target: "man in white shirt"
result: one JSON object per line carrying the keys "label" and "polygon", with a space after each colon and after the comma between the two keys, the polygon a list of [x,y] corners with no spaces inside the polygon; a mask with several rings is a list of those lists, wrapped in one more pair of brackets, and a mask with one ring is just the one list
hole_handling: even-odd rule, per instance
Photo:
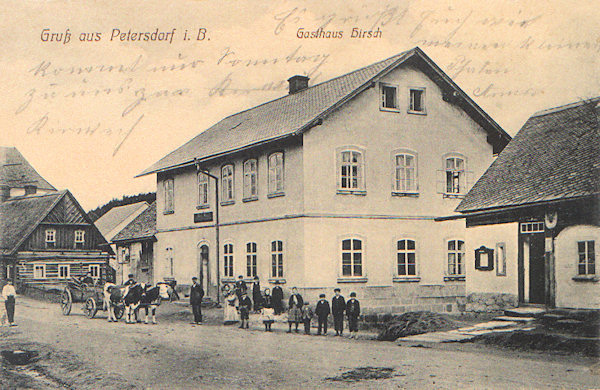
{"label": "man in white shirt", "polygon": [[2,290],[2,297],[4,301],[7,314],[8,318],[9,326],[17,326],[14,322],[15,300],[16,296],[16,292],[12,281],[8,279],[7,283]]}

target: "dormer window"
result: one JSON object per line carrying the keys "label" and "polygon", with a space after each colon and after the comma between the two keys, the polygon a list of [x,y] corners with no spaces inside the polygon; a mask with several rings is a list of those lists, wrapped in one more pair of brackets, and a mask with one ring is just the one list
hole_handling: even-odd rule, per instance
{"label": "dormer window", "polygon": [[380,85],[381,99],[381,104],[380,109],[384,111],[398,111],[397,91],[397,87],[393,85],[381,83]]}
{"label": "dormer window", "polygon": [[410,88],[409,93],[409,106],[408,113],[422,114],[426,114],[425,107],[425,88]]}

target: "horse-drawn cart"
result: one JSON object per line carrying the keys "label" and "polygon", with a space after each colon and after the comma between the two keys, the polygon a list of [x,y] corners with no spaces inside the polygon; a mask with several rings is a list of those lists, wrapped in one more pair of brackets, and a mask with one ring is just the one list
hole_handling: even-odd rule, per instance
{"label": "horse-drawn cart", "polygon": [[[89,319],[93,318],[99,310],[108,310],[104,301],[104,291],[103,286],[101,286],[83,282],[73,277],[61,293],[61,307],[63,315],[69,315],[74,303],[84,303],[82,310]],[[119,303],[114,308],[116,318],[119,319],[123,316],[124,310],[124,303]]]}

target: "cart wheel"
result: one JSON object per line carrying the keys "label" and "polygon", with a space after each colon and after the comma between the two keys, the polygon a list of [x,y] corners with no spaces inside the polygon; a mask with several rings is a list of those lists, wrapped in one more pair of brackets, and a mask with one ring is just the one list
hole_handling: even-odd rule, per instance
{"label": "cart wheel", "polygon": [[97,312],[97,307],[96,302],[94,298],[88,298],[85,303],[84,311],[87,317],[91,319],[91,318],[95,318],[94,317]]}
{"label": "cart wheel", "polygon": [[116,319],[119,320],[123,317],[124,313],[124,306],[122,305],[118,305],[114,307],[114,311]]}
{"label": "cart wheel", "polygon": [[64,289],[61,295],[61,304],[62,314],[66,316],[70,314],[72,307],[72,296],[71,292],[67,289]]}

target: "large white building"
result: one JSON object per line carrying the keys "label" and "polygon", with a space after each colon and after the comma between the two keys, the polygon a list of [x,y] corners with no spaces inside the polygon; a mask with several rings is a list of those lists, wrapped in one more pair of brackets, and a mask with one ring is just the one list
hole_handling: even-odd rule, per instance
{"label": "large white building", "polygon": [[[465,222],[434,223],[434,218],[452,213],[475,179],[483,173],[511,138],[417,47],[389,58],[309,88],[307,76],[290,77],[290,94],[225,118],[149,167],[140,175],[157,174],[157,225],[154,279],[173,278],[180,284],[189,284],[191,277],[199,274],[210,297],[217,294],[217,283],[231,282],[240,275],[249,280],[258,275],[264,287],[282,283],[285,291],[296,285],[304,296],[312,302],[319,294],[340,287],[345,294],[355,290],[365,307],[398,312],[417,307],[440,311],[455,309],[456,298],[465,295]],[[205,173],[218,178],[220,204],[216,206],[215,181]],[[219,214],[219,236],[217,245],[215,223],[217,207]]]}

